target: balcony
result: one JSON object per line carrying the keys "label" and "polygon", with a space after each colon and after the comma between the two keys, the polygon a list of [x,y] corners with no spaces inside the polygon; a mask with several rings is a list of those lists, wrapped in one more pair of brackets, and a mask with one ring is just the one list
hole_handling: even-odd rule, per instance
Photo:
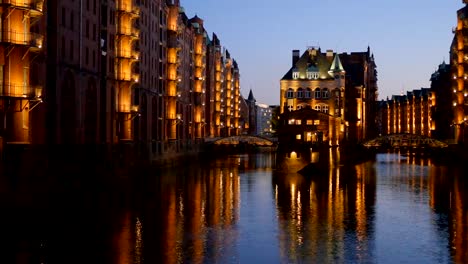
{"label": "balcony", "polygon": [[139,74],[137,73],[124,72],[120,71],[121,72],[117,72],[117,74],[116,79],[119,81],[126,81],[138,83],[139,81]]}
{"label": "balcony", "polygon": [[43,11],[44,1],[42,0],[0,0],[0,4],[1,6],[18,8],[19,9],[31,11],[29,15],[33,17],[37,16],[41,16]]}
{"label": "balcony", "polygon": [[31,48],[40,49],[42,48],[43,41],[44,37],[41,35],[36,33],[28,32],[19,32],[12,30],[8,31],[2,31],[1,42],[3,43],[7,43],[17,45],[21,45],[30,46]]}
{"label": "balcony", "polygon": [[118,112],[123,113],[138,113],[139,111],[139,106],[137,105],[123,104],[119,104],[118,107]]}
{"label": "balcony", "polygon": [[132,27],[118,26],[117,29],[117,34],[122,35],[129,36],[134,38],[138,38],[140,32],[138,28]]}
{"label": "balcony", "polygon": [[122,49],[118,49],[116,52],[116,57],[121,58],[123,58],[137,60],[139,59],[139,54],[141,54],[137,51],[128,49],[129,50]]}
{"label": "balcony", "polygon": [[139,16],[140,12],[140,8],[132,3],[128,0],[126,1],[130,3],[124,3],[124,0],[119,0],[117,3],[117,11],[129,14],[133,16]]}
{"label": "balcony", "polygon": [[10,97],[25,98],[32,99],[34,98],[39,99],[42,95],[42,87],[40,86],[33,86],[24,84],[6,83],[4,84],[0,84],[0,97]]}

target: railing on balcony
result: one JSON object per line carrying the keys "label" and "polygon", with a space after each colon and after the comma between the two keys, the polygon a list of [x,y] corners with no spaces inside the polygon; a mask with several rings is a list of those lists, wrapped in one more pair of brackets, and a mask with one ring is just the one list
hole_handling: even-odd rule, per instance
{"label": "railing on balcony", "polygon": [[1,34],[1,41],[4,43],[8,43],[20,45],[25,45],[37,48],[39,49],[42,48],[43,38],[43,36],[39,34],[30,32],[19,32],[12,30],[8,30],[10,31],[2,31]]}
{"label": "railing on balcony", "polygon": [[139,80],[139,75],[138,73],[134,73],[128,72],[118,71],[116,77],[117,80],[121,81],[125,81],[138,82]]}
{"label": "railing on balcony", "polygon": [[167,27],[169,30],[177,33],[179,32],[179,27],[175,24],[169,24]]}
{"label": "railing on balcony", "polygon": [[116,54],[117,57],[132,59],[138,60],[139,56],[139,52],[137,51],[132,50],[128,49],[117,49]]}
{"label": "railing on balcony", "polygon": [[118,112],[123,113],[135,113],[139,112],[139,107],[138,105],[124,104],[119,104],[117,110]]}
{"label": "railing on balcony", "polygon": [[[117,10],[123,12],[135,15],[136,16],[138,16],[140,12],[140,8],[134,4],[132,3],[124,3],[123,4],[124,0],[119,0],[117,3]],[[130,1],[126,0],[129,2],[132,2]]]}
{"label": "railing on balcony", "polygon": [[16,84],[7,83],[3,84],[0,84],[0,97],[11,97],[32,98],[38,98],[42,96],[42,87],[40,86],[35,86],[24,84]]}
{"label": "railing on balcony", "polygon": [[[26,9],[36,11],[42,13],[43,10],[44,0],[0,0],[0,5],[5,5],[12,6],[18,8]],[[33,12],[32,11],[31,15],[40,15]]]}
{"label": "railing on balcony", "polygon": [[139,35],[139,29],[136,28],[132,26],[133,27],[118,26],[117,29],[117,33],[121,35],[125,35],[130,36],[137,38]]}

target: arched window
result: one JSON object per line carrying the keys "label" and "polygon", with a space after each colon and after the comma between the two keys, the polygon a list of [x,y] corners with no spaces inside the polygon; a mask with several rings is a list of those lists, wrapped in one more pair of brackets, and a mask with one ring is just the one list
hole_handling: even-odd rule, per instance
{"label": "arched window", "polygon": [[312,98],[311,97],[311,94],[312,92],[310,88],[307,88],[305,91],[305,96],[304,97],[308,99]]}
{"label": "arched window", "polygon": [[317,111],[321,111],[321,106],[319,105],[317,105],[313,108]]}
{"label": "arched window", "polygon": [[329,97],[329,93],[327,88],[323,88],[325,89],[322,89],[322,98],[327,99]]}
{"label": "arched window", "polygon": [[303,95],[304,93],[302,88],[300,88],[297,90],[297,94],[296,97],[299,98],[303,98]]}
{"label": "arched window", "polygon": [[315,95],[314,95],[316,99],[317,99],[321,98],[321,92],[320,88],[316,88],[315,91]]}
{"label": "arched window", "polygon": [[293,92],[292,88],[290,88],[287,90],[286,97],[289,99],[294,98],[294,90]]}

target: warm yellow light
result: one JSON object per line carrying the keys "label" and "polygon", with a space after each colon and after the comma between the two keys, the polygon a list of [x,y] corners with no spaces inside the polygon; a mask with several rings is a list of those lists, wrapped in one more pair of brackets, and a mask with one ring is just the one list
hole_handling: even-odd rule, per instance
{"label": "warm yellow light", "polygon": [[297,159],[297,153],[293,151],[293,152],[290,153],[290,158],[293,159]]}

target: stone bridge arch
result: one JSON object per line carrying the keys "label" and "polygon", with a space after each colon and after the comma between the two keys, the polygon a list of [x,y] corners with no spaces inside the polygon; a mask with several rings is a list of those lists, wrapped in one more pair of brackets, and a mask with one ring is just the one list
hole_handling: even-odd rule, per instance
{"label": "stone bridge arch", "polygon": [[272,146],[276,144],[276,142],[272,139],[265,138],[256,136],[245,135],[241,135],[239,136],[232,136],[218,139],[213,142],[216,145],[235,145],[244,144],[262,146]]}

